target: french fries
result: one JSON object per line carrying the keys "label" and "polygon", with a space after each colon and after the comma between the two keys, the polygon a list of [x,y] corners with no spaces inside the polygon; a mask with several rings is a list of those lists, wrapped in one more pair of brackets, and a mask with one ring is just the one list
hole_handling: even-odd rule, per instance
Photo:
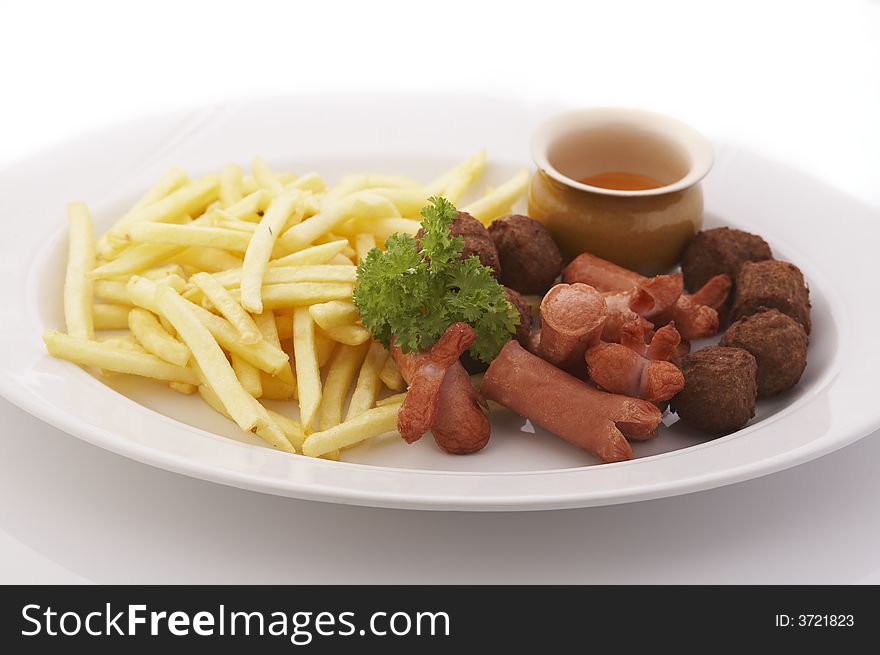
{"label": "french fries", "polygon": [[296,189],[280,193],[271,203],[250,240],[244,259],[240,280],[241,292],[241,305],[248,311],[259,314],[263,311],[261,292],[265,272],[277,237],[289,221],[300,222],[303,213],[302,192]]}
{"label": "french fries", "polygon": [[122,348],[112,343],[100,342],[66,335],[54,330],[47,330],[43,335],[44,342],[50,355],[71,361],[81,365],[98,367],[104,370],[143,376],[165,381],[192,384],[198,384],[198,378],[192,370],[171,364],[149,353],[142,353],[132,349]]}
{"label": "french fries", "polygon": [[462,211],[470,214],[485,225],[489,225],[494,219],[509,212],[512,206],[523,194],[528,186],[529,174],[528,170],[524,170],[482,198],[466,206]]}
{"label": "french fries", "polygon": [[374,404],[381,387],[381,382],[379,375],[389,355],[381,343],[372,341],[363,364],[360,370],[355,388],[351,398],[346,416],[346,422],[369,410]]}
{"label": "french fries", "polygon": [[293,341],[301,424],[306,433],[310,432],[310,427],[321,402],[322,393],[321,380],[315,344],[315,327],[307,308],[301,307],[294,310],[293,319]]}
{"label": "french fries", "polygon": [[132,308],[128,313],[127,319],[129,329],[139,344],[147,351],[168,362],[182,367],[186,366],[190,358],[191,354],[187,347],[169,334],[162,326],[154,314],[141,308]]}
{"label": "french fries", "polygon": [[95,267],[95,248],[91,215],[84,203],[76,202],[68,205],[68,224],[69,228],[68,247],[68,258],[64,289],[64,314],[68,335],[89,340],[94,336],[93,312],[92,308],[93,282],[89,275]]}
{"label": "french fries", "polygon": [[[64,318],[67,334],[48,329],[43,336],[49,354],[95,369],[100,375],[137,375],[155,379],[178,394],[198,394],[209,406],[277,449],[338,460],[340,450],[368,438],[396,430],[396,413],[406,396],[404,380],[385,347],[371,339],[352,297],[358,266],[374,248],[384,249],[386,239],[394,233],[416,234],[420,228],[420,211],[430,196],[441,195],[457,203],[486,169],[486,152],[480,151],[426,183],[404,176],[380,174],[347,175],[330,187],[317,172],[274,171],[260,156],[253,159],[247,174],[238,163],[225,164],[218,173],[192,179],[180,168],[172,168],[97,240],[88,210],[82,202],[68,205],[69,245],[64,287]],[[508,212],[527,186],[525,171],[463,208],[485,224]],[[299,420],[266,408],[271,400],[299,410]],[[395,394],[377,401],[385,387]],[[103,329],[119,332],[96,337]]]}

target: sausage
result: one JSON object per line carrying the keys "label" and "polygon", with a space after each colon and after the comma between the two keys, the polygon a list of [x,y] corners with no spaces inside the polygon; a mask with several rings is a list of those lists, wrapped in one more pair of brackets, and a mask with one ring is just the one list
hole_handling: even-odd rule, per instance
{"label": "sausage", "polygon": [[558,367],[579,373],[583,368],[583,355],[586,349],[599,341],[604,326],[606,313],[606,303],[602,296],[592,287],[585,284],[576,283],[571,285],[559,284],[550,289],[543,299],[540,306],[541,327],[534,344],[536,354]]}
{"label": "sausage", "polygon": [[661,420],[660,410],[650,402],[601,391],[565,372],[522,348],[517,342],[511,341],[504,346],[485,374],[481,388],[484,396],[512,410],[575,445],[591,452],[604,462],[624,461],[632,458],[632,450],[626,438],[645,439],[653,437]]}
{"label": "sausage", "polygon": [[437,444],[444,451],[453,454],[469,454],[479,451],[488,443],[490,435],[490,425],[486,410],[485,402],[474,388],[466,371],[460,363],[456,363],[446,372],[437,403],[436,413],[431,429]]}

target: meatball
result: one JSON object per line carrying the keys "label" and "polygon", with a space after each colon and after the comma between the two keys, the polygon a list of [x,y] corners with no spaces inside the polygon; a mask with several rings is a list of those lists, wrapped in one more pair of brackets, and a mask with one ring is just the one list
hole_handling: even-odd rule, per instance
{"label": "meatball", "polygon": [[702,231],[696,235],[686,248],[682,257],[681,266],[686,289],[692,293],[696,291],[715,275],[726,274],[734,282],[742,264],[748,261],[759,261],[772,259],[771,249],[762,237],[740,230],[724,227]]}
{"label": "meatball", "polygon": [[754,416],[757,393],[756,375],[757,371],[756,359],[748,351],[738,348],[716,346],[703,349],[683,358],[681,367],[685,380],[685,388],[671,399],[671,407],[678,415],[682,422],[707,433],[718,436],[730,433],[740,429]]}
{"label": "meatball", "polygon": [[803,275],[798,267],[788,262],[773,260],[757,262],[745,262],[738,273],[730,320],[737,321],[744,317],[766,309],[774,308],[794,319],[802,325],[807,335],[810,335],[811,327],[809,290],[806,286]]}
{"label": "meatball", "polygon": [[[517,292],[505,286],[505,295],[508,301],[518,310],[520,317],[520,321],[513,336],[523,347],[528,348],[532,325],[532,308]],[[469,374],[474,374],[484,371],[488,368],[488,364],[474,358],[466,350],[460,358],[463,365]]]}
{"label": "meatball", "polygon": [[522,294],[543,294],[554,284],[562,269],[562,257],[559,249],[549,232],[541,223],[523,215],[511,215],[494,220],[490,225],[488,231],[496,246],[502,269],[501,280],[503,284]]}
{"label": "meatball", "polygon": [[[492,269],[494,277],[498,279],[501,274],[501,266],[499,260],[499,256],[494,243],[484,225],[468,213],[460,211],[458,217],[454,219],[450,227],[450,235],[463,237],[464,245],[461,258],[466,259],[472,255],[476,255],[482,264]],[[419,242],[424,235],[424,230],[420,229],[416,235],[415,239]]]}
{"label": "meatball", "polygon": [[744,317],[731,326],[720,341],[720,345],[744,349],[754,355],[757,365],[757,389],[759,398],[771,396],[791,388],[797,384],[806,366],[808,338],[804,328],[797,321],[774,308]]}

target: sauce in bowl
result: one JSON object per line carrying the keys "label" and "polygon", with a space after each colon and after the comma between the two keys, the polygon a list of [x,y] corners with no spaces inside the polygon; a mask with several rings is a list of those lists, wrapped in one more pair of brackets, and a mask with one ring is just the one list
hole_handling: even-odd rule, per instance
{"label": "sauce in bowl", "polygon": [[579,182],[591,186],[609,189],[626,190],[642,190],[660,188],[665,184],[649,176],[620,171],[608,171],[584,177],[577,180]]}

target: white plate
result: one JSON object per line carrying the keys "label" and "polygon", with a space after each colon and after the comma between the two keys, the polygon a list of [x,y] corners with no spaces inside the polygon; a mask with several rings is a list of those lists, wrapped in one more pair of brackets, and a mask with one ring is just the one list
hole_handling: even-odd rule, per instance
{"label": "white plate", "polygon": [[870,269],[880,242],[880,226],[871,211],[822,183],[738,149],[717,144],[717,164],[705,183],[707,225],[729,224],[763,234],[778,256],[801,266],[811,287],[814,328],[805,378],[793,392],[759,404],[758,416],[739,433],[709,442],[675,424],[653,441],[636,444],[634,461],[599,466],[591,456],[539,430],[536,435],[522,430],[523,420],[505,412],[493,415],[493,435],[489,446],[475,456],[459,457],[441,454],[429,436],[412,446],[389,437],[345,452],[343,463],[295,457],[263,447],[200,403],[149,382],[118,377],[111,380],[114,389],[74,365],[46,356],[40,337],[43,328],[61,326],[61,293],[65,240],[64,204],[73,199],[85,199],[102,229],[173,163],[195,173],[211,171],[230,159],[244,163],[259,153],[278,168],[319,171],[331,180],[345,173],[370,170],[428,178],[481,147],[488,147],[491,164],[485,184],[492,184],[527,164],[527,140],[534,126],[556,109],[478,98],[397,98],[356,96],[265,100],[150,119],[93,134],[15,165],[0,176],[0,210],[4,224],[0,270],[0,393],[39,418],[86,441],[149,464],[204,479],[275,494],[346,503],[407,508],[473,510],[562,508],[616,503],[684,493],[740,481],[795,465],[846,445],[880,427],[875,368],[880,362],[876,276]]}

